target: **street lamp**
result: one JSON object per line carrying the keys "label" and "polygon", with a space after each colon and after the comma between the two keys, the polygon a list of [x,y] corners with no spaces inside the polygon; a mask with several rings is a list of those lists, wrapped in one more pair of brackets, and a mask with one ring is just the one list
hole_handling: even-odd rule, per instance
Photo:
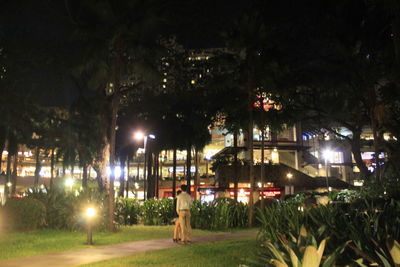
{"label": "street lamp", "polygon": [[323,152],[323,157],[325,161],[325,165],[326,179],[326,186],[328,191],[330,191],[330,189],[328,179],[328,159],[331,162],[333,151],[332,151],[329,149],[325,149]]}
{"label": "street lamp", "polygon": [[148,141],[147,143],[148,138],[153,139],[155,139],[156,138],[154,134],[147,134],[149,135],[144,134],[142,131],[138,131],[134,133],[134,139],[138,141],[144,140],[144,169],[143,173],[144,187],[144,200],[146,200],[146,188],[147,190],[146,181],[146,170],[148,151],[147,147]]}
{"label": "street lamp", "polygon": [[286,174],[286,176],[289,181],[289,191],[291,195],[294,194],[294,187],[292,191],[292,188],[291,181],[293,177],[293,174],[289,172]]}
{"label": "street lamp", "polygon": [[65,184],[68,188],[69,186],[70,191],[72,191],[72,187],[74,183],[74,180],[72,178],[68,178],[65,182]]}
{"label": "street lamp", "polygon": [[92,220],[96,213],[95,209],[91,207],[90,207],[86,209],[87,225],[87,243],[88,245],[92,245],[93,244],[92,237]]}

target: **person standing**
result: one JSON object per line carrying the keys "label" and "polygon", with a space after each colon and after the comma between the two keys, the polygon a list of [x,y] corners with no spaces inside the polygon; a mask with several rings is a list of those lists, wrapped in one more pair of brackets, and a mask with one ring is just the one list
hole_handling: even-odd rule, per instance
{"label": "person standing", "polygon": [[183,191],[179,190],[177,191],[177,195],[174,200],[174,220],[173,220],[175,225],[173,235],[173,242],[177,243],[177,242],[181,240],[181,228],[179,219],[179,215],[177,211],[177,198],[180,194]]}
{"label": "person standing", "polygon": [[192,205],[192,200],[190,195],[186,192],[187,188],[187,185],[181,185],[182,194],[181,192],[181,194],[177,196],[177,203],[176,210],[179,216],[179,222],[181,230],[181,240],[184,244],[192,242],[191,241],[192,235],[192,231],[190,223],[190,219],[191,217],[190,213],[190,209]]}

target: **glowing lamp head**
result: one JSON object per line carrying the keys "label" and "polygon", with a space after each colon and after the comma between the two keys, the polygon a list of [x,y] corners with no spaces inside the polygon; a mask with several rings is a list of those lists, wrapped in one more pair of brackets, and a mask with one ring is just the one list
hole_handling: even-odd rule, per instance
{"label": "glowing lamp head", "polygon": [[9,187],[13,186],[12,185],[12,183],[11,182],[7,182],[6,186],[7,185]]}
{"label": "glowing lamp head", "polygon": [[95,214],[96,213],[94,208],[90,207],[86,209],[86,216],[90,218],[94,216]]}
{"label": "glowing lamp head", "polygon": [[287,173],[286,177],[289,179],[293,178],[293,174],[291,173]]}
{"label": "glowing lamp head", "polygon": [[149,137],[151,139],[155,139],[156,138],[154,134],[150,134]]}
{"label": "glowing lamp head", "polygon": [[140,131],[136,132],[134,134],[134,139],[139,141],[144,139],[144,133]]}
{"label": "glowing lamp head", "polygon": [[327,149],[323,151],[323,156],[325,160],[330,161],[332,159],[333,151],[329,150],[331,149]]}
{"label": "glowing lamp head", "polygon": [[74,183],[74,180],[71,178],[70,178],[66,180],[65,183],[66,186],[72,187]]}

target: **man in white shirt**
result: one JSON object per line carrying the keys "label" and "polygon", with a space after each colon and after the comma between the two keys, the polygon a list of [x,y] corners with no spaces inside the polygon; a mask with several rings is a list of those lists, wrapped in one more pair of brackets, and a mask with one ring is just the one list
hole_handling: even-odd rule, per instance
{"label": "man in white shirt", "polygon": [[186,184],[181,186],[182,193],[181,194],[177,196],[177,202],[176,209],[179,216],[179,219],[181,227],[181,238],[182,242],[186,244],[191,242],[192,232],[191,226],[190,223],[190,209],[192,205],[192,200],[190,195],[186,192],[187,188]]}

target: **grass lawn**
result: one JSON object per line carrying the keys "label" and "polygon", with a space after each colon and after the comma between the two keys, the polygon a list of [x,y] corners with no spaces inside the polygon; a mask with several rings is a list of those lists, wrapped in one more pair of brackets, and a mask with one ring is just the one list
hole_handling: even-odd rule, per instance
{"label": "grass lawn", "polygon": [[209,243],[194,244],[150,252],[143,253],[125,257],[109,260],[87,265],[82,265],[82,267],[97,267],[104,266],[108,267],[117,266],[198,266],[237,266],[240,264],[251,266],[257,256],[258,247],[255,238],[247,238],[243,239],[239,239]]}
{"label": "grass lawn", "polygon": [[[0,260],[11,258],[31,256],[45,253],[89,247],[85,244],[86,240],[86,232],[76,232],[49,230],[39,230],[28,232],[0,232]],[[136,226],[122,227],[115,233],[101,232],[95,232],[93,235],[93,241],[95,246],[105,245],[126,242],[172,237],[173,226],[145,226],[140,225]],[[193,235],[201,235],[208,234],[216,232],[193,229]]]}

